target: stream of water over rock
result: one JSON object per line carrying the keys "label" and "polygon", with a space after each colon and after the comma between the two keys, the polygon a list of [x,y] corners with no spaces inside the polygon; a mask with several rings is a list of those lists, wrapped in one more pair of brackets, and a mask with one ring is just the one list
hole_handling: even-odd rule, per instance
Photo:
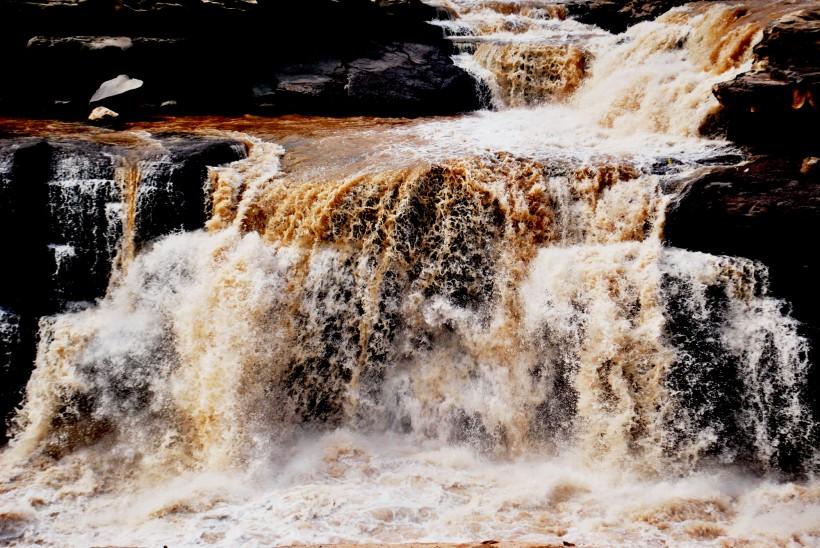
{"label": "stream of water over rock", "polygon": [[18,545],[278,545],[294,543],[511,540],[589,545],[810,545],[820,542],[817,429],[806,403],[807,346],[785,304],[768,294],[766,267],[747,259],[703,254],[663,246],[664,208],[689,172],[737,153],[728,143],[698,136],[717,106],[710,87],[746,69],[763,20],[786,3],[750,9],[717,2],[680,8],[618,36],[569,20],[559,4],[462,0],[443,3],[458,17],[440,23],[461,47],[456,60],[480,81],[492,109],[460,117],[406,121],[168,121],[165,130],[195,125],[245,140],[249,157],[209,172],[212,207],[205,230],[169,235],[136,253],[131,214],[139,165],[124,163],[118,172],[122,190],[120,258],[106,297],[88,308],[43,320],[36,366],[9,445],[0,456],[0,541]]}

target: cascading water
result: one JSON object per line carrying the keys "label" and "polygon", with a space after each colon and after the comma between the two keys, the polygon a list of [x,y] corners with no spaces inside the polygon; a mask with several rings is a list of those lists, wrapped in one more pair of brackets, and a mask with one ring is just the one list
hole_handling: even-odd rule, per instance
{"label": "cascading water", "polygon": [[[288,543],[510,540],[602,544],[819,542],[820,487],[815,480],[817,429],[806,406],[807,344],[780,302],[768,294],[765,267],[746,259],[711,256],[662,246],[667,190],[702,161],[724,154],[729,145],[696,136],[713,109],[710,85],[741,70],[758,30],[753,14],[722,4],[675,11],[617,37],[563,18],[562,9],[532,2],[462,2],[449,5],[461,17],[446,25],[474,38],[459,60],[486,78],[499,111],[332,135],[290,148],[249,136],[249,156],[210,173],[211,215],[206,231],[175,233],[136,253],[129,221],[142,180],[132,163],[118,167],[125,207],[121,258],[107,296],[94,307],[44,320],[36,365],[10,446],[1,454],[0,539],[25,544],[167,544],[276,545]],[[797,482],[778,477],[781,469],[805,476]],[[499,32],[526,38],[500,45]]]}

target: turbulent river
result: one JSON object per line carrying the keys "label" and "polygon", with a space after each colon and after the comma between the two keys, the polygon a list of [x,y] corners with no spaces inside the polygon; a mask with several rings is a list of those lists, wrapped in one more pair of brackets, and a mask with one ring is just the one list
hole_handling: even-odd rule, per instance
{"label": "turbulent river", "polygon": [[165,127],[231,134],[248,144],[248,158],[210,171],[212,210],[205,230],[170,235],[135,254],[125,211],[117,267],[106,297],[88,308],[43,320],[36,366],[15,423],[15,436],[0,456],[0,541],[21,546],[175,546],[186,545],[265,546],[297,543],[514,541],[586,545],[817,545],[820,541],[820,490],[815,425],[806,403],[807,346],[785,304],[768,294],[766,268],[750,260],[674,249],[663,244],[664,211],[690,172],[738,154],[728,143],[698,136],[717,108],[711,86],[748,68],[764,15],[787,6],[772,2],[755,12],[718,2],[678,9],[617,36],[567,19],[560,5],[462,0],[445,4],[458,17],[439,23],[460,47],[455,61],[482,82],[488,110],[458,117],[414,120],[176,120]]}

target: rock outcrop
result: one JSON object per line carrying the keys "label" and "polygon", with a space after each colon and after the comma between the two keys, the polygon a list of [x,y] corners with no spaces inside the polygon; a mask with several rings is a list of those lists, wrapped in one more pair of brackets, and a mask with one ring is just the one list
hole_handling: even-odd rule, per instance
{"label": "rock outcrop", "polygon": [[772,294],[787,301],[795,318],[802,323],[802,334],[808,338],[814,353],[811,385],[814,389],[815,416],[820,417],[820,368],[816,367],[820,338],[820,292],[817,288],[817,281],[820,277],[820,259],[812,242],[820,223],[820,171],[816,157],[780,157],[768,156],[737,166],[711,169],[687,182],[680,195],[670,204],[666,219],[665,238],[668,245],[709,253],[747,257],[762,262],[768,267]]}
{"label": "rock outcrop", "polygon": [[813,151],[820,148],[820,73],[820,8],[800,10],[773,23],[765,29],[762,40],[754,49],[755,59],[754,69],[715,86],[714,94],[724,107],[722,118],[729,137],[738,142],[768,149]]}
{"label": "rock outcrop", "polygon": [[[182,112],[235,113],[262,109],[275,112],[305,111],[330,113],[417,114],[452,113],[477,108],[476,86],[470,76],[452,63],[453,46],[430,21],[447,13],[416,0],[302,0],[295,2],[261,0],[257,2],[186,0],[182,2],[149,2],[138,0],[57,1],[39,0],[9,0],[0,7],[0,50],[10,62],[5,69],[10,85],[0,91],[0,110],[84,119],[98,103],[119,112],[122,116],[151,114],[172,100]],[[88,105],[99,86],[124,74],[145,84],[123,105],[104,100]]]}
{"label": "rock outcrop", "polygon": [[[448,113],[466,97],[475,97],[477,83],[465,73],[450,71],[452,60],[441,55],[438,47],[427,44],[392,42],[376,46],[366,55],[350,59],[338,57],[321,58],[309,63],[284,64],[277,67],[275,73],[254,83],[254,107],[275,111],[315,111],[327,113],[363,112],[379,114],[397,114]],[[471,102],[470,108],[479,106]]]}
{"label": "rock outcrop", "polygon": [[[0,271],[0,421],[0,441],[4,436],[6,415],[18,402],[34,361],[38,324],[41,317],[84,306],[105,293],[114,263],[120,253],[124,230],[129,230],[135,250],[160,236],[179,230],[192,230],[204,226],[208,199],[202,183],[207,179],[207,167],[226,163],[245,157],[246,151],[244,144],[226,139],[185,136],[156,136],[150,147],[145,150],[81,140],[25,138],[0,139],[0,252],[10,260]],[[125,226],[128,208],[133,208],[133,226]]]}
{"label": "rock outcrop", "polygon": [[568,15],[582,22],[595,25],[612,33],[621,33],[631,26],[640,22],[653,19],[672,8],[687,3],[688,0],[570,0],[566,5]]}

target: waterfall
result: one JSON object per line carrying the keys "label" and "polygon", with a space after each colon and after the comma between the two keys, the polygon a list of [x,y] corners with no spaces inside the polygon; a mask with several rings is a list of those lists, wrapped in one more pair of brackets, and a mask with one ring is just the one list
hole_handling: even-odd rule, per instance
{"label": "waterfall", "polygon": [[[664,133],[697,135],[699,127],[718,106],[710,90],[715,83],[728,80],[751,66],[753,45],[760,39],[765,22],[760,12],[764,10],[723,3],[695,5],[673,10],[654,21],[639,24],[621,35],[613,36],[589,26],[565,20],[560,5],[535,7],[522,3],[493,3],[453,2],[454,9],[463,15],[460,19],[439,23],[465,51],[457,57],[461,66],[484,80],[492,92],[492,105],[502,108],[566,101],[606,126],[620,127],[630,132],[645,130]],[[775,4],[771,9],[785,11],[789,6]],[[584,86],[574,94],[583,80]]]}
{"label": "waterfall", "polygon": [[[59,269],[74,259],[85,216],[96,215],[93,249],[115,270],[105,297],[88,307],[42,319],[36,363],[9,447],[0,456],[0,473],[9,481],[0,498],[0,536],[36,538],[40,527],[47,541],[225,543],[465,541],[489,536],[545,542],[571,537],[592,544],[698,543],[727,537],[767,542],[763,523],[776,523],[784,536],[810,530],[820,506],[817,481],[778,481],[783,470],[811,478],[817,470],[817,427],[807,405],[808,346],[784,303],[769,293],[766,266],[744,258],[710,255],[663,246],[664,217],[673,187],[702,162],[732,148],[697,134],[716,109],[710,86],[741,71],[761,28],[754,12],[723,4],[675,10],[616,37],[568,19],[562,6],[536,2],[465,2],[447,2],[459,18],[441,23],[461,45],[458,61],[486,80],[496,112],[318,137],[303,150],[245,134],[248,156],[211,170],[202,182],[210,195],[206,227],[151,240],[140,236],[139,205],[151,191],[152,173],[173,167],[174,158],[58,158],[60,177],[48,183],[55,218],[78,216],[53,248]],[[14,317],[0,310],[0,337],[13,336]],[[38,516],[40,506],[55,508],[58,518],[46,525]],[[347,150],[350,141],[372,143],[373,152]],[[82,515],[88,530],[74,534],[71,519]],[[321,147],[338,147],[339,160]]]}

